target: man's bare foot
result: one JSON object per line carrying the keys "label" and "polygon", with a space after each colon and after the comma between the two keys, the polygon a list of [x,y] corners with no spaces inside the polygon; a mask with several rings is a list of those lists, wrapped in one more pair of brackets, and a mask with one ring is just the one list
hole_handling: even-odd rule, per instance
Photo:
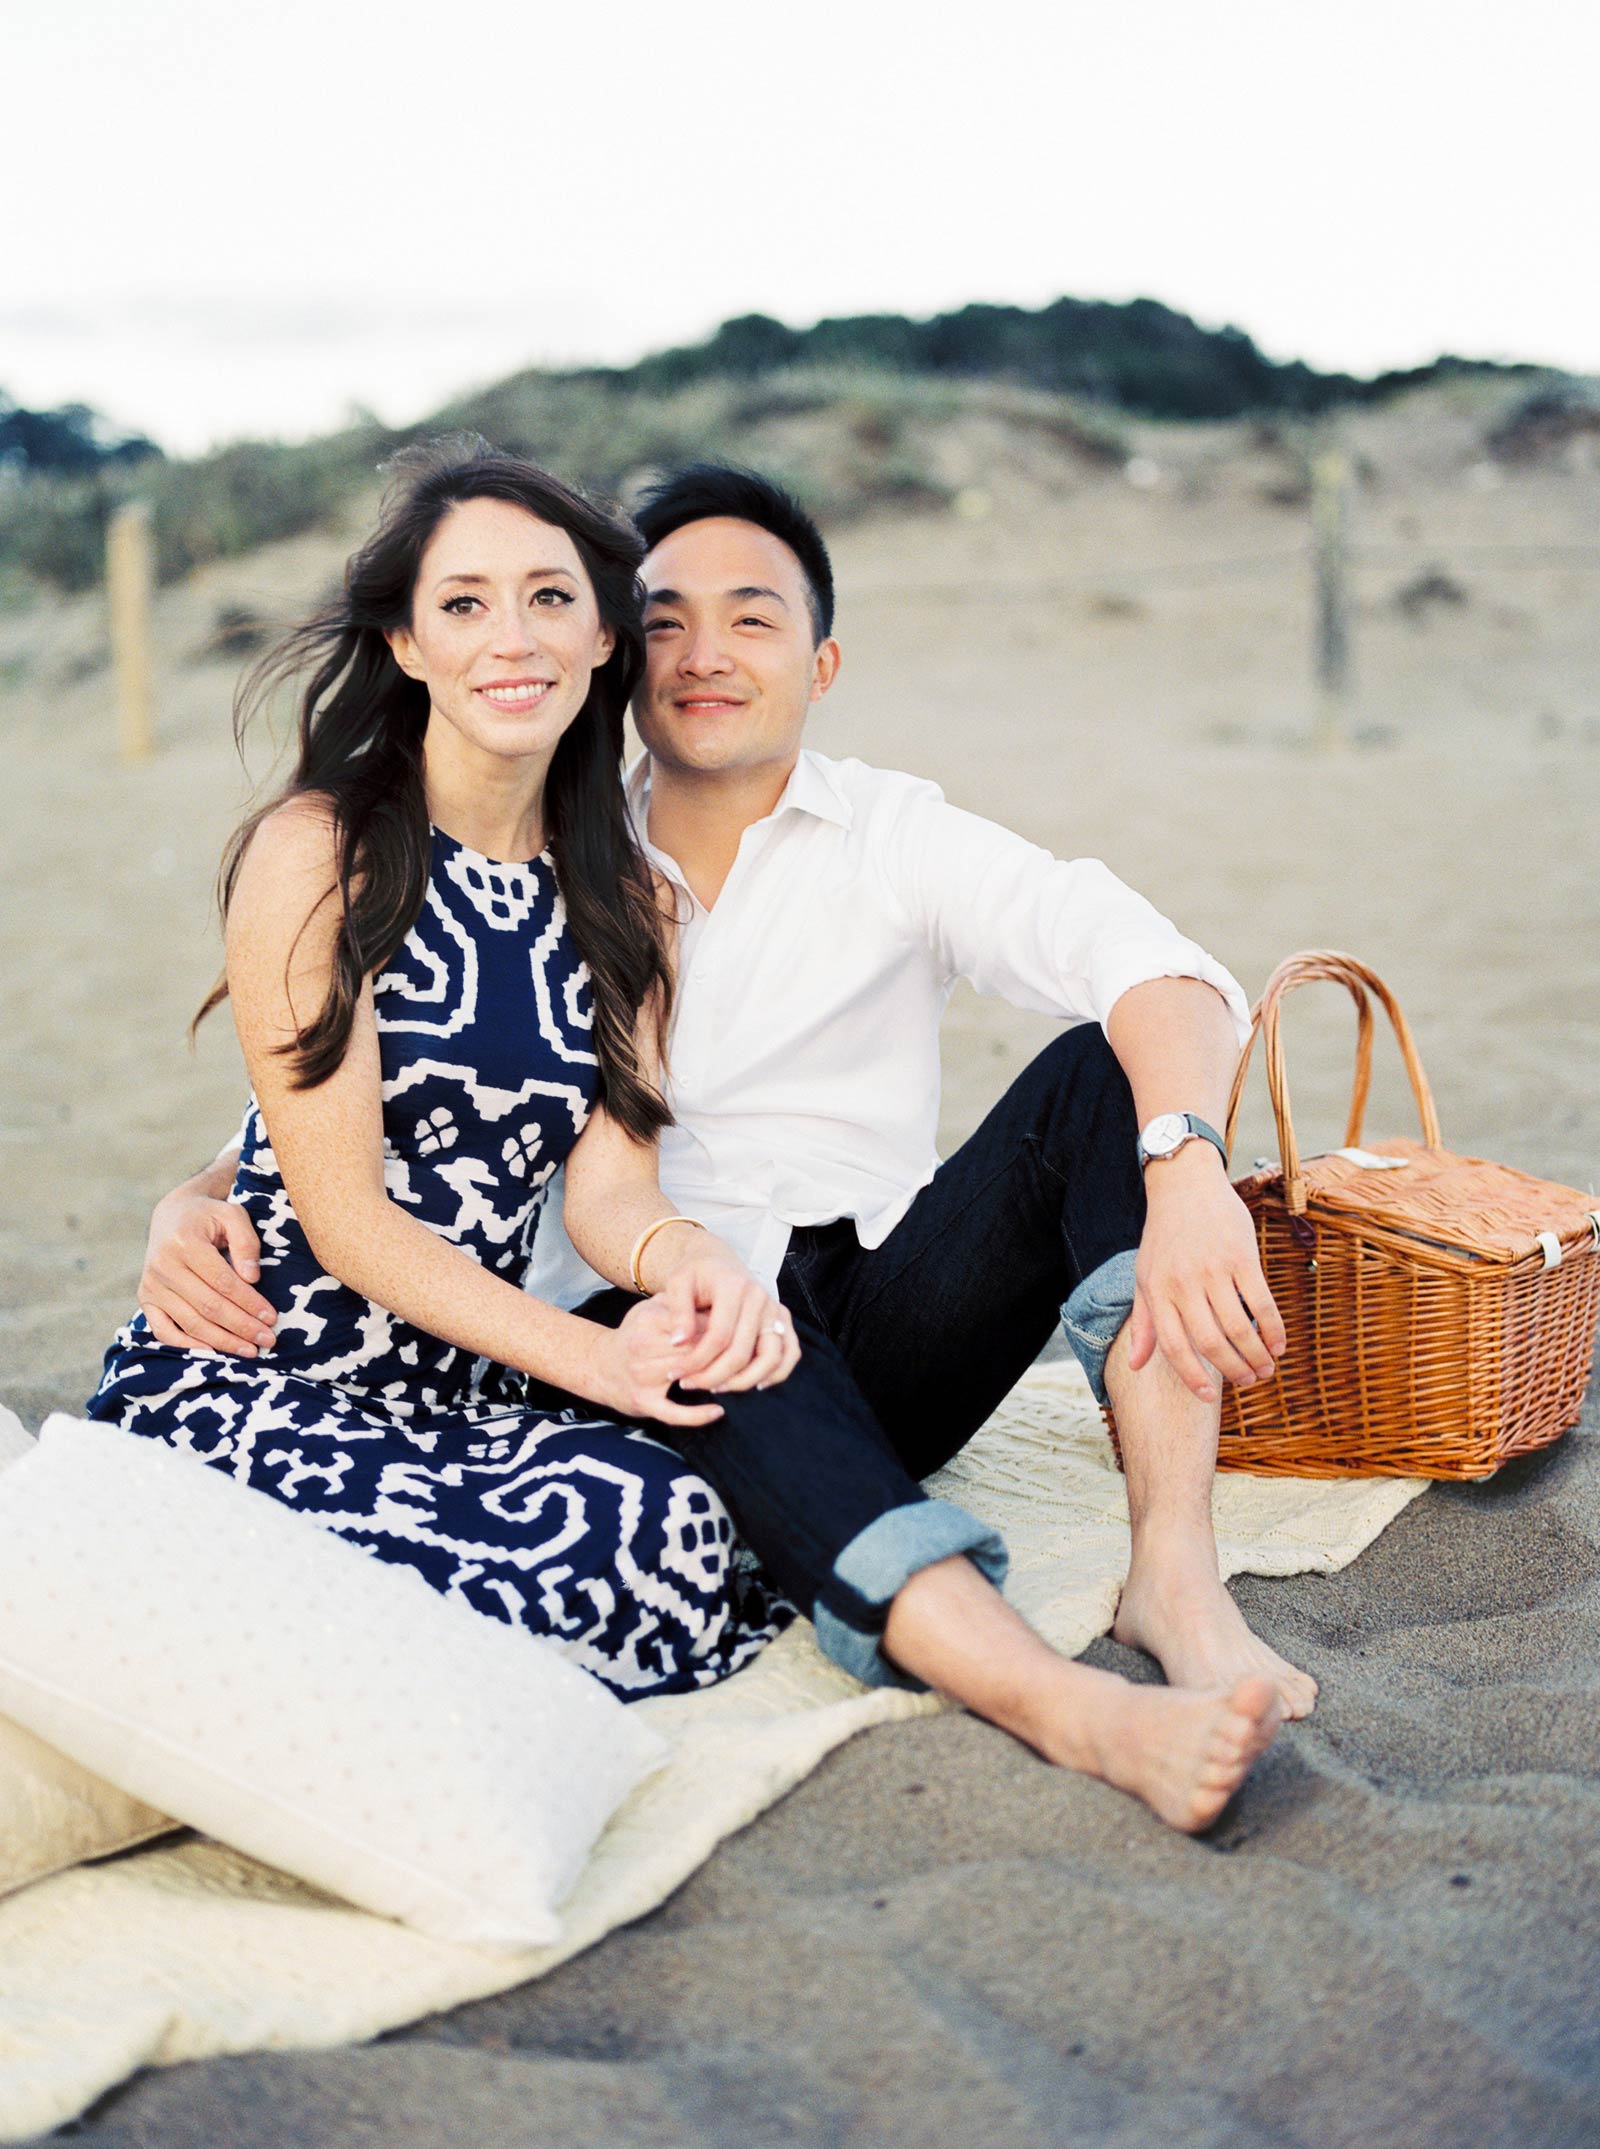
{"label": "man's bare foot", "polygon": [[1153,1548],[1138,1558],[1123,1591],[1111,1633],[1119,1643],[1141,1649],[1159,1662],[1169,1682],[1175,1687],[1209,1689],[1234,1686],[1238,1681],[1262,1676],[1274,1684],[1287,1719],[1304,1718],[1315,1708],[1317,1682],[1275,1652],[1253,1632],[1219,1578],[1200,1559],[1184,1562]]}
{"label": "man's bare foot", "polygon": [[883,1650],[890,1661],[1017,1737],[1057,1765],[1093,1775],[1143,1800],[1164,1821],[1189,1833],[1210,1827],[1277,1730],[1284,1710],[1275,1681],[1259,1675],[1220,1680],[1209,1692],[1140,1685],[1061,1655],[1021,1619],[968,1559],[955,1554],[921,1569],[904,1584],[889,1607]]}
{"label": "man's bare foot", "polygon": [[1226,1692],[1198,1693],[1167,1687],[1142,1686],[1104,1674],[1113,1685],[1095,1696],[1095,1707],[1074,1712],[1067,1729],[1046,1749],[1048,1758],[1097,1777],[1143,1800],[1163,1821],[1184,1832],[1195,1833],[1211,1826],[1271,1741],[1283,1716],[1276,1687],[1268,1678],[1250,1677]]}

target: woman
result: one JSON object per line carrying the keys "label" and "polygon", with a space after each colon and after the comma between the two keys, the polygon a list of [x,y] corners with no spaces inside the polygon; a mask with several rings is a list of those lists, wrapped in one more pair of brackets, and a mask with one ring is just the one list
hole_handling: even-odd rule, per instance
{"label": "woman", "polygon": [[[710,1234],[673,1214],[655,1179],[654,1137],[668,1117],[653,1075],[672,979],[657,895],[626,820],[619,778],[623,715],[642,663],[636,533],[531,465],[479,448],[412,459],[389,495],[375,534],[349,560],[344,593],[259,667],[240,701],[241,725],[277,682],[310,670],[300,703],[298,764],[282,795],[236,833],[223,866],[226,974],[200,1013],[229,997],[252,1085],[234,1191],[263,1241],[261,1285],[279,1313],[271,1349],[251,1361],[161,1343],[141,1313],[114,1340],[89,1414],[189,1451],[482,1609],[549,1637],[623,1696],[695,1688],[731,1672],[777,1630],[788,1611],[736,1547],[723,1505],[672,1451],[604,1415],[698,1426],[721,1412],[667,1393],[680,1370],[712,1390],[783,1379],[798,1355],[789,1318]],[[519,1289],[548,1185],[565,1164],[568,1233],[599,1272],[648,1295],[614,1331],[547,1306]],[[732,1313],[737,1341],[702,1367],[701,1335]]]}

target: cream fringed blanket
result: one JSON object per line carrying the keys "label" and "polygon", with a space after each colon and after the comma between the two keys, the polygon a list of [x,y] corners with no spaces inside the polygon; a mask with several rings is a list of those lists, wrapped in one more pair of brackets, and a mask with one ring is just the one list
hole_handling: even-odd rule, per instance
{"label": "cream fringed blanket", "polygon": [[[353,2041],[535,1977],[656,1906],[731,1835],[803,1778],[830,1750],[866,1727],[939,1709],[937,1698],[891,1689],[865,1690],[823,1658],[801,1622],[734,1679],[701,1694],[637,1703],[673,1746],[672,1760],[615,1815],[565,1911],[559,1945],[513,1957],[446,1945],[342,1904],[215,1844],[191,1838],[47,1879],[0,1903],[0,2139],[17,2140],[63,2123],[136,2068],[260,2048],[320,2048]],[[1012,1552],[1009,1598],[1058,1647],[1075,1654],[1110,1625],[1127,1558],[1126,1501],[1099,1418],[1076,1366],[1054,1365],[1030,1372],[968,1450],[930,1486],[1000,1528]],[[1423,1487],[1418,1479],[1320,1483],[1227,1476],[1217,1482],[1216,1519],[1224,1573],[1331,1572],[1349,1563]]]}

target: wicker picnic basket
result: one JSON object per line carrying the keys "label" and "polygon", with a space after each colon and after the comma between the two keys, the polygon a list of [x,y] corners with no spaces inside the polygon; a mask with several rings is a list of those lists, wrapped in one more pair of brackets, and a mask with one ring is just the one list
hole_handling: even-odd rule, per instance
{"label": "wicker picnic basket", "polygon": [[[1275,1379],[1253,1390],[1224,1385],[1219,1467],[1295,1476],[1404,1475],[1471,1479],[1555,1440],[1579,1419],[1600,1311],[1600,1212],[1591,1196],[1443,1148],[1433,1098],[1408,1024],[1394,996],[1374,972],[1344,953],[1311,950],[1285,959],[1266,985],[1234,1083],[1226,1134],[1231,1149],[1255,1038],[1262,1037],[1281,1162],[1236,1182],[1253,1216],[1266,1277],[1287,1328],[1288,1347]],[[1342,984],[1356,1002],[1358,1022],[1352,1102],[1342,1151],[1302,1159],[1293,1126],[1281,1029],[1282,1004],[1291,991],[1318,980]],[[1395,1029],[1420,1116],[1422,1139],[1361,1143],[1374,1032],[1374,997]]]}

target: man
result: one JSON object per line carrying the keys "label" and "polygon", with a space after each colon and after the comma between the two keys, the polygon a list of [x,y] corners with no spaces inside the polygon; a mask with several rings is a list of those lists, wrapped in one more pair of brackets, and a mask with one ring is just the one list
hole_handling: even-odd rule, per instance
{"label": "man", "polygon": [[[634,712],[647,753],[629,781],[640,836],[679,898],[679,984],[661,1184],[686,1214],[660,1241],[708,1222],[783,1296],[803,1349],[782,1385],[724,1396],[720,1423],[673,1440],[722,1492],[744,1537],[815,1622],[821,1646],[862,1679],[932,1684],[1062,1763],[1117,1782],[1181,1828],[1208,1826],[1285,1716],[1308,1713],[1316,1687],[1251,1633],[1220,1581],[1209,1516],[1222,1376],[1246,1384],[1272,1377],[1284,1334],[1216,1136],[1246,1020],[1232,977],[1096,861],[1068,864],[946,803],[932,784],[803,751],[805,717],[837,676],[831,565],[816,526],[785,493],[754,475],[702,465],[663,483],[645,503],[648,672]],[[1114,1632],[1161,1662],[1169,1687],[1137,1687],[1051,1652],[1002,1601],[1005,1550],[993,1533],[920,1486],[990,1415],[1061,1317],[1097,1391],[1115,1403],[1127,1477],[1134,1553]],[[218,1200],[232,1181],[228,1155],[158,1209],[140,1298],[160,1336],[229,1348],[270,1339],[271,1307],[248,1286],[256,1251],[243,1218]],[[1068,1023],[952,1159],[935,1163],[940,1014],[955,976]],[[606,1320],[631,1302],[577,1265],[551,1207],[529,1287]],[[713,1387],[732,1336],[709,1329],[687,1352],[680,1385]]]}

